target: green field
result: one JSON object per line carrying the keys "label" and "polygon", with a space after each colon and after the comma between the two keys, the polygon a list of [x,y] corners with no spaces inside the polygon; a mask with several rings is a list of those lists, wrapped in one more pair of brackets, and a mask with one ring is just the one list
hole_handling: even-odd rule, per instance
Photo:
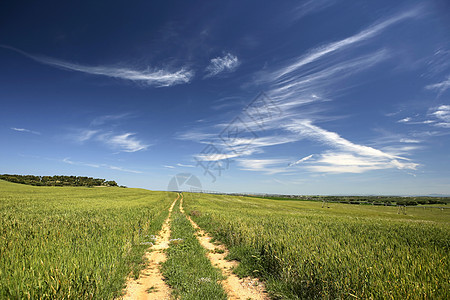
{"label": "green field", "polygon": [[185,216],[179,211],[179,201],[177,201],[172,214],[171,235],[171,244],[167,251],[168,260],[163,265],[162,271],[168,283],[173,289],[172,296],[188,300],[204,299],[213,300],[227,299],[226,295],[218,281],[223,278],[218,269],[214,268],[210,263],[206,256],[206,251],[199,243],[194,235],[195,230]]}
{"label": "green field", "polygon": [[321,208],[322,203],[309,201],[287,201],[217,195],[185,194],[185,209],[201,227],[223,242],[227,244],[231,252],[229,256],[242,262],[236,271],[239,275],[250,275],[262,277],[272,295],[287,299],[335,298],[410,299],[450,299],[450,210],[407,208],[407,215],[397,214],[397,207],[354,205],[334,203],[328,208]]}
{"label": "green field", "polygon": [[132,270],[136,275],[142,265],[142,256],[150,240],[150,236],[160,230],[162,223],[167,216],[168,208],[176,195],[163,192],[154,192],[138,189],[66,187],[37,187],[22,185],[0,181],[0,299],[44,298],[61,299],[110,299],[120,294],[127,276]]}
{"label": "green field", "polygon": [[[407,208],[406,215],[397,213],[397,207],[330,203],[328,209],[316,201],[288,201],[235,196],[183,193],[185,210],[199,226],[227,245],[230,252],[229,258],[241,261],[235,273],[241,276],[261,277],[273,299],[450,299],[450,210],[416,207]],[[140,189],[67,187],[35,187],[0,181],[0,299],[92,299],[112,299],[121,295],[127,277],[131,274],[137,276],[143,265],[143,254],[168,215],[168,208],[176,197],[176,193],[154,192]],[[202,298],[222,299],[226,297],[218,281],[223,277],[209,263],[202,248],[194,237],[195,231],[179,209],[178,202],[173,211],[171,226],[173,240],[166,252],[169,259],[162,265],[162,271],[175,296],[181,299],[198,299]]]}

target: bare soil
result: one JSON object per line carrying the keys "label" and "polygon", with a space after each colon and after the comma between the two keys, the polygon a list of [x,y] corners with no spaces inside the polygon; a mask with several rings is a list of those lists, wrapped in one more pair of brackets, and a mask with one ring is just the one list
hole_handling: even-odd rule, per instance
{"label": "bare soil", "polygon": [[169,248],[170,232],[170,221],[171,213],[176,202],[179,197],[179,194],[169,209],[169,214],[163,225],[161,230],[157,236],[153,246],[149,248],[145,255],[148,262],[146,268],[142,270],[138,279],[136,280],[130,278],[127,283],[127,285],[123,299],[127,300],[136,299],[171,299],[171,288],[165,283],[164,278],[160,270],[160,264],[166,261],[166,256],[163,250]]}
{"label": "bare soil", "polygon": [[228,295],[228,299],[234,300],[263,299],[270,299],[265,288],[263,283],[256,278],[247,277],[242,279],[232,273],[234,268],[240,263],[233,260],[226,260],[225,258],[229,252],[227,248],[222,244],[216,242],[211,244],[211,237],[203,230],[187,215],[186,215],[182,206],[183,200],[183,195],[181,195],[180,206],[180,211],[185,214],[192,225],[196,230],[196,236],[200,243],[208,252],[207,256],[212,265],[220,269],[222,273],[226,278],[221,283],[225,291]]}

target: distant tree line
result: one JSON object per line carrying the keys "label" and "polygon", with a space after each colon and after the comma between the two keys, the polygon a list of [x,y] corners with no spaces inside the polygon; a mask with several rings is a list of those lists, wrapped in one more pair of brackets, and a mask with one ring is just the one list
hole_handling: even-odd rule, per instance
{"label": "distant tree line", "polygon": [[442,204],[447,205],[450,201],[450,197],[434,197],[428,196],[412,197],[390,196],[312,196],[290,195],[267,195],[251,195],[249,196],[261,197],[276,200],[308,200],[319,201],[336,202],[348,204],[359,204],[382,205],[397,205],[414,206],[419,205]]}
{"label": "distant tree line", "polygon": [[22,175],[2,174],[4,175],[0,175],[0,179],[3,180],[15,183],[37,186],[82,186],[86,187],[101,186],[115,187],[119,185],[114,181],[108,181],[104,179],[88,177],[74,176],[64,176],[62,175],[48,176]]}

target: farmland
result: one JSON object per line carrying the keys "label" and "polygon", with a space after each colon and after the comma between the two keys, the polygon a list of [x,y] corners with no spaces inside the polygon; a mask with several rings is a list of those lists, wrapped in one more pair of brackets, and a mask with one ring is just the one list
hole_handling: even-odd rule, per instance
{"label": "farmland", "polygon": [[[28,298],[59,299],[114,299],[123,295],[126,282],[146,275],[144,253],[156,242],[164,224],[168,224],[167,248],[161,248],[168,259],[157,267],[172,296],[182,299],[224,299],[232,293],[223,284],[228,275],[216,268],[210,257],[218,249],[238,266],[232,271],[240,277],[257,277],[263,282],[264,294],[276,299],[333,299],[337,298],[448,299],[450,287],[450,210],[426,207],[408,207],[405,214],[398,214],[397,207],[369,205],[351,205],[340,203],[329,203],[324,208],[319,201],[271,199],[252,197],[187,193],[180,194],[114,187],[97,188],[77,187],[35,187],[0,181],[0,299]],[[198,241],[208,233],[217,242],[213,253]],[[154,286],[143,287],[151,297]],[[168,208],[175,202],[171,216]]]}
{"label": "farmland", "polygon": [[128,274],[132,271],[137,275],[142,265],[142,255],[148,247],[149,236],[158,231],[167,214],[167,209],[175,196],[164,192],[153,192],[137,189],[65,187],[36,187],[21,185],[0,181],[0,299],[9,299],[30,298],[77,299],[98,298],[109,299],[120,294]]}
{"label": "farmland", "polygon": [[448,299],[450,288],[450,214],[449,210],[411,208],[406,215],[398,214],[396,207],[356,206],[337,203],[330,204],[330,208],[322,208],[321,202],[301,201],[287,201],[218,195],[185,194],[185,209],[201,227],[226,244],[231,252],[228,258],[239,260],[241,265],[234,271],[242,276],[252,275],[264,278],[268,290],[275,296],[289,299],[304,298],[374,298],[414,299]]}

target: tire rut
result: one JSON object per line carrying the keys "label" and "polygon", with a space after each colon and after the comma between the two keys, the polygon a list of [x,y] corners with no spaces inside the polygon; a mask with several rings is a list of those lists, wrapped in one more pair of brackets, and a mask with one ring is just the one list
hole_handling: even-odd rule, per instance
{"label": "tire rut", "polygon": [[183,196],[181,193],[180,206],[180,210],[188,219],[196,231],[196,236],[201,245],[208,251],[207,256],[212,265],[220,269],[222,273],[226,278],[221,283],[230,300],[249,300],[247,299],[263,300],[270,299],[265,288],[263,283],[256,278],[247,277],[241,279],[236,275],[232,273],[233,269],[239,265],[238,261],[230,261],[225,259],[229,252],[227,248],[222,244],[215,244],[211,243],[211,236],[199,227],[185,212],[182,206],[183,204]]}
{"label": "tire rut", "polygon": [[164,222],[161,230],[155,238],[156,240],[153,246],[149,248],[145,255],[148,262],[146,268],[142,270],[137,280],[129,278],[125,292],[127,293],[121,298],[125,300],[138,299],[171,299],[171,290],[164,280],[164,278],[160,270],[160,264],[166,261],[166,255],[163,251],[169,247],[170,233],[171,233],[170,226],[170,219],[173,208],[180,195],[180,193],[171,205],[169,209],[169,214]]}

